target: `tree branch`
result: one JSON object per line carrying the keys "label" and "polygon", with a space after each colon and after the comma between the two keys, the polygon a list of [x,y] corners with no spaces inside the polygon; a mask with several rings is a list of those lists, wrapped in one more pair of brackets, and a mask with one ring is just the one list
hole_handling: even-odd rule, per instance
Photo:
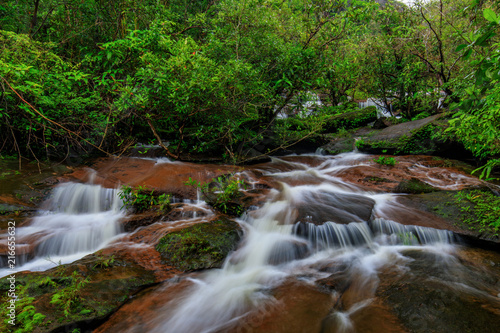
{"label": "tree branch", "polygon": [[154,135],[157,140],[159,145],[166,151],[167,155],[175,159],[176,159],[178,158],[178,154],[177,156],[170,152],[170,151],[167,146],[164,145],[161,139],[152,123],[151,119],[147,119],[148,124],[150,127]]}
{"label": "tree branch", "polygon": [[67,132],[74,135],[78,138],[84,141],[93,147],[104,153],[109,156],[113,156],[110,153],[93,144],[89,141],[78,134],[70,130],[64,126],[48,118],[40,112],[35,108],[20,95],[10,84],[6,79],[0,76],[11,90],[26,104],[36,113],[44,119],[49,122],[61,128]]}

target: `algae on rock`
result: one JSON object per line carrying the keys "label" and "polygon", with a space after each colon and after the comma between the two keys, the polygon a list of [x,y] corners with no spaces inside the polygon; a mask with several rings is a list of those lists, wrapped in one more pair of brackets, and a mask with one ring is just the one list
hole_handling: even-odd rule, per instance
{"label": "algae on rock", "polygon": [[183,271],[187,271],[221,267],[228,253],[236,248],[241,236],[241,228],[238,223],[225,218],[223,218],[210,222],[198,223],[186,228],[168,233],[161,239],[156,248],[167,263]]}

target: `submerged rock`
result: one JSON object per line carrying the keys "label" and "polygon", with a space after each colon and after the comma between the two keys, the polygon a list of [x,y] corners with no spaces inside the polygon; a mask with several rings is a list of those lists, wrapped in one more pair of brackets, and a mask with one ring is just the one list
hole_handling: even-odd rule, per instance
{"label": "submerged rock", "polygon": [[165,262],[183,271],[188,271],[221,267],[225,259],[229,252],[235,249],[241,237],[242,230],[238,223],[225,218],[221,218],[207,223],[197,223],[186,228],[171,232],[162,237],[156,247]]}
{"label": "submerged rock", "polygon": [[283,240],[275,243],[268,259],[268,263],[272,265],[277,265],[302,259],[310,255],[309,247],[307,242],[303,242],[296,240]]}
{"label": "submerged rock", "polygon": [[301,221],[310,222],[319,225],[329,221],[337,223],[364,222],[370,219],[375,202],[373,199],[361,195],[340,193],[333,193],[324,191],[312,192],[309,197],[304,197],[302,202],[298,203],[297,208],[298,212],[297,221]]}

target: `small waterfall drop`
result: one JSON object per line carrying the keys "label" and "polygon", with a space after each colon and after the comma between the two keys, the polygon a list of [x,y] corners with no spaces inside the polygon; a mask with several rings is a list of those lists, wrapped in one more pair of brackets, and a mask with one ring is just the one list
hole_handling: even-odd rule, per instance
{"label": "small waterfall drop", "polygon": [[[118,221],[124,214],[121,210],[122,202],[116,189],[105,188],[99,185],[74,183],[71,182],[59,185],[54,189],[52,195],[43,205],[47,209],[39,212],[28,226],[16,228],[18,249],[17,270],[45,270],[59,263],[68,263],[94,252],[101,248],[121,232],[121,228]],[[0,269],[0,275],[5,275],[4,269]],[[26,249],[33,246],[32,250]],[[26,254],[27,250],[31,254]]]}

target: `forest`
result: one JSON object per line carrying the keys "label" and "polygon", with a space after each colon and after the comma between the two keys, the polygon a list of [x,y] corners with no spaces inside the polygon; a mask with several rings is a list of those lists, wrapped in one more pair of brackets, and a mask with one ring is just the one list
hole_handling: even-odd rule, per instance
{"label": "forest", "polygon": [[244,333],[401,333],[498,333],[500,315],[500,0],[1,0],[0,5],[0,299],[0,331],[20,333],[65,332]]}
{"label": "forest", "polygon": [[[268,140],[267,154],[325,133],[331,118],[358,108],[356,101],[372,98],[389,105],[400,122],[424,118],[439,113],[444,113],[449,125],[436,135],[457,140],[476,157],[485,177],[500,163],[500,84],[500,46],[498,34],[500,23],[500,4],[495,0],[446,0],[418,1],[407,4],[397,1],[347,0],[205,0],[199,1],[177,0],[111,0],[5,0],[0,5],[0,152],[2,159],[62,160],[70,156],[118,155],[138,143],[160,145],[170,159],[183,159],[203,155],[216,156],[226,162],[238,163],[249,159],[252,148]],[[292,103],[299,104],[311,98],[311,94],[321,96],[322,104],[313,111],[286,117],[278,116]]]}

